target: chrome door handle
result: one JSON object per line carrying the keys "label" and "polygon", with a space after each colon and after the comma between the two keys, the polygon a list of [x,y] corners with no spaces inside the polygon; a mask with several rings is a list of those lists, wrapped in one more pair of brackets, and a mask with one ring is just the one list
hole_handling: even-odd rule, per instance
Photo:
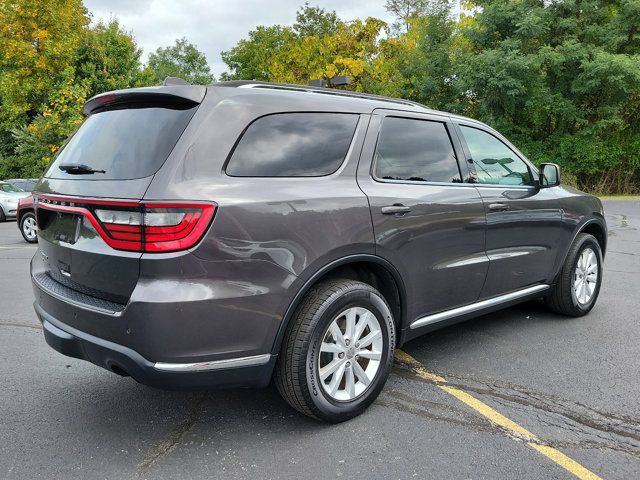
{"label": "chrome door handle", "polygon": [[411,211],[411,207],[405,206],[401,204],[394,204],[394,205],[382,207],[381,209],[381,213],[386,215],[397,214],[403,214],[407,213]]}
{"label": "chrome door handle", "polygon": [[489,209],[492,211],[506,211],[510,209],[509,205],[504,203],[494,203],[489,205]]}

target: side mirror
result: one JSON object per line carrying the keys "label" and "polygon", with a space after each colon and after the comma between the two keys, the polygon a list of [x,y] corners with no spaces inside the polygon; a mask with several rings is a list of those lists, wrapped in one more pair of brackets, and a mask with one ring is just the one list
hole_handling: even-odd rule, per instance
{"label": "side mirror", "polygon": [[551,163],[545,163],[541,165],[539,171],[539,184],[541,188],[553,187],[560,185],[560,168],[557,164]]}

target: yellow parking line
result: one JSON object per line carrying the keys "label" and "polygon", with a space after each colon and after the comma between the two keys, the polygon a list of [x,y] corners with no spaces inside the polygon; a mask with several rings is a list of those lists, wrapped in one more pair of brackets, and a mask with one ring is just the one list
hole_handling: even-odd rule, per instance
{"label": "yellow parking line", "polygon": [[398,361],[407,365],[420,377],[433,382],[442,390],[458,399],[477,412],[515,437],[525,441],[528,446],[540,453],[581,480],[602,480],[600,477],[578,463],[555,448],[546,445],[531,432],[498,412],[483,402],[459,388],[449,385],[445,378],[427,371],[414,357],[398,349],[395,355]]}
{"label": "yellow parking line", "polygon": [[539,443],[529,442],[528,445],[570,472],[580,479],[591,480],[602,480],[601,478],[572,459],[556,449]]}

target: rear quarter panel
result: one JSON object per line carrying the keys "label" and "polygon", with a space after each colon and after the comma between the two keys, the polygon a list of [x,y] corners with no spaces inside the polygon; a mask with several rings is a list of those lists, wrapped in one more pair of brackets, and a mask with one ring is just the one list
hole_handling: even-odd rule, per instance
{"label": "rear quarter panel", "polygon": [[[355,173],[368,120],[367,114],[361,116],[345,161],[336,173],[323,177],[265,178],[231,177],[224,174],[224,165],[237,139],[253,119],[274,111],[315,111],[291,106],[221,100],[203,105],[173,152],[172,159],[182,157],[183,161],[167,162],[151,184],[145,199],[175,199],[212,201],[218,205],[212,226],[201,243],[187,254],[169,256],[159,263],[159,256],[143,255],[141,266],[141,280],[133,298],[167,302],[167,308],[180,315],[180,304],[193,298],[199,303],[194,316],[181,319],[187,331],[198,331],[203,352],[239,352],[248,355],[271,351],[286,311],[297,293],[314,272],[335,260],[353,254],[374,254],[374,242],[368,200],[355,181]],[[164,288],[157,287],[160,278]],[[162,321],[172,321],[169,315]]]}

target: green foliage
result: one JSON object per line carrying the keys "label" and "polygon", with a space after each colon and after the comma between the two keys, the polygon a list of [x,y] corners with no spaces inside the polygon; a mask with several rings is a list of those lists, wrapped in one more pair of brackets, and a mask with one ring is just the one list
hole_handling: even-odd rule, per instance
{"label": "green foliage", "polygon": [[188,42],[185,38],[175,40],[175,45],[164,48],[159,48],[153,53],[149,55],[148,68],[153,72],[156,84],[160,84],[167,76],[179,77],[192,84],[199,84],[206,85],[214,81],[214,78],[210,71],[210,68],[203,53],[197,50],[196,46]]}
{"label": "green foliage", "polygon": [[462,57],[458,71],[458,92],[465,100],[467,113],[494,125],[515,141],[536,162],[555,161],[576,177],[579,186],[600,192],[613,188],[623,191],[640,191],[640,166],[637,153],[638,115],[640,108],[640,42],[636,31],[640,1],[559,1],[555,2],[529,1],[515,2],[495,0],[476,2],[480,7],[469,26],[459,33],[471,42],[471,51]]}
{"label": "green foliage", "polygon": [[352,80],[351,88],[360,91],[369,91],[381,89],[384,81],[389,79],[393,73],[390,68],[389,54],[393,52],[393,41],[382,40],[380,35],[386,32],[386,22],[373,18],[345,22],[338,19],[336,13],[306,4],[297,13],[297,22],[291,27],[278,25],[266,27],[260,26],[248,33],[248,39],[243,39],[232,49],[221,53],[223,61],[229,66],[229,71],[221,76],[222,80],[245,79],[300,84],[305,84],[314,79],[330,79],[337,75],[348,75]]}
{"label": "green foliage", "polygon": [[293,26],[293,30],[297,36],[302,37],[312,36],[319,37],[335,33],[341,23],[335,11],[326,11],[325,9],[315,6],[310,6],[307,1],[304,6],[299,9],[296,14],[296,22]]}
{"label": "green foliage", "polygon": [[85,30],[83,40],[76,53],[75,63],[77,80],[84,81],[88,88],[88,97],[107,91],[121,89],[144,84],[152,84],[154,80],[146,81],[142,80],[142,73],[140,69],[140,59],[142,52],[137,46],[132,36],[122,29],[117,19],[113,19],[107,24],[100,22],[92,28]]}
{"label": "green foliage", "polygon": [[248,39],[242,39],[231,50],[221,52],[221,57],[229,68],[229,72],[222,73],[221,80],[254,80],[267,81],[272,79],[270,71],[273,59],[282,54],[286,47],[296,39],[296,35],[290,27],[276,26],[259,26],[254,30],[248,33]]}

